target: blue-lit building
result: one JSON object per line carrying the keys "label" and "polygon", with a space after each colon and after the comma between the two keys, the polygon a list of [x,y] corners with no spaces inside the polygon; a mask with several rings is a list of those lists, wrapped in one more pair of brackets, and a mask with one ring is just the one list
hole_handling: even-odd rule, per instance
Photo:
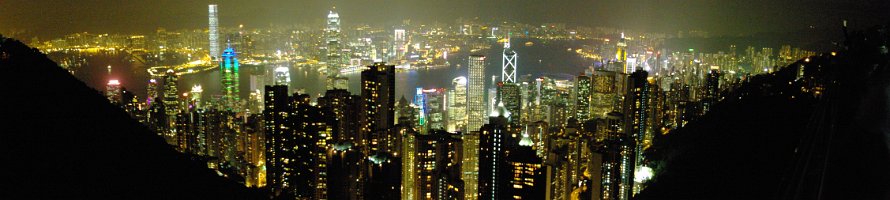
{"label": "blue-lit building", "polygon": [[239,62],[234,49],[232,48],[227,48],[222,55],[222,59],[220,63],[220,69],[223,92],[223,100],[222,104],[226,110],[230,110],[234,109],[237,110],[236,106],[240,103],[239,78]]}

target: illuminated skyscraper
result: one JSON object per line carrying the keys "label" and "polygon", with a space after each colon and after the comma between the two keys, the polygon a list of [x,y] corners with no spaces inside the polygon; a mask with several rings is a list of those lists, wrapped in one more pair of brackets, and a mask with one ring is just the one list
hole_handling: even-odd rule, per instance
{"label": "illuminated skyscraper", "polygon": [[462,178],[465,183],[465,200],[475,200],[479,197],[477,192],[478,186],[477,182],[479,169],[478,164],[479,130],[482,126],[484,122],[485,108],[484,85],[484,79],[485,57],[481,55],[471,55],[469,58],[468,72],[469,78],[467,101],[468,108],[467,109],[468,117],[467,130],[463,136],[464,144],[464,161],[462,167]]}
{"label": "illuminated skyscraper", "polygon": [[194,85],[192,88],[189,96],[191,105],[196,109],[198,109],[203,108],[202,97],[203,93],[203,89],[201,85]]}
{"label": "illuminated skyscraper", "polygon": [[236,107],[240,103],[239,78],[239,62],[235,52],[233,48],[227,48],[223,53],[222,58],[220,65],[221,80],[223,89],[223,104],[227,110],[237,109]]}
{"label": "illuminated skyscraper", "polygon": [[325,31],[326,50],[327,74],[327,83],[326,85],[327,89],[348,89],[346,88],[339,88],[347,84],[342,84],[344,78],[340,78],[340,70],[344,68],[348,63],[348,59],[347,55],[342,54],[343,48],[341,41],[341,27],[339,14],[332,9],[327,16],[327,21]]}
{"label": "illuminated skyscraper", "polygon": [[181,105],[179,101],[179,94],[177,88],[178,75],[171,69],[165,73],[164,82],[164,91],[162,100],[164,105],[164,110],[167,118],[166,131],[164,135],[167,140],[168,144],[176,145],[176,137],[177,132],[175,124],[177,116],[181,110]]}
{"label": "illuminated skyscraper", "polygon": [[209,4],[209,43],[210,57],[212,61],[217,61],[220,55],[219,36],[218,25],[217,4]]}
{"label": "illuminated skyscraper", "polygon": [[614,101],[618,98],[617,93],[616,84],[618,84],[617,79],[617,72],[609,71],[595,70],[592,77],[591,107],[590,118],[598,118],[605,117],[607,113],[612,112],[615,105]]}
{"label": "illuminated skyscraper", "polygon": [[502,116],[498,117],[491,117],[490,123],[485,125],[480,129],[479,139],[478,166],[479,164],[478,179],[478,187],[479,199],[492,200],[502,199],[503,192],[505,191],[508,184],[505,179],[503,170],[506,164],[505,155],[506,150],[504,146],[505,137],[507,134],[507,119]]}
{"label": "illuminated skyscraper", "polygon": [[399,125],[404,127],[399,129],[402,137],[402,146],[401,150],[402,158],[402,178],[401,182],[402,188],[402,199],[407,200],[421,199],[418,192],[419,186],[416,184],[421,182],[420,180],[416,180],[419,176],[418,170],[422,167],[417,162],[419,156],[419,152],[417,146],[418,145],[417,138],[419,135],[412,128],[403,128],[407,125],[401,124]]}
{"label": "illuminated skyscraper", "polygon": [[546,181],[545,170],[542,166],[543,160],[538,156],[533,148],[533,142],[527,134],[523,134],[519,146],[515,149],[510,151],[506,156],[507,166],[507,173],[511,174],[507,177],[510,181],[506,193],[502,195],[502,199],[545,199]]}
{"label": "illuminated skyscraper", "polygon": [[520,124],[519,120],[521,119],[521,108],[522,98],[520,88],[520,86],[514,83],[498,82],[496,90],[497,100],[493,104],[497,106],[503,105],[504,108],[510,113],[509,116],[506,116],[511,123],[516,124]]}
{"label": "illuminated skyscraper", "polygon": [[592,86],[590,77],[583,75],[576,77],[575,86],[575,104],[574,102],[575,109],[574,116],[579,122],[583,122],[590,119],[590,112],[591,98]]}
{"label": "illuminated skyscraper", "polygon": [[616,200],[626,200],[630,199],[633,185],[633,163],[634,157],[632,145],[634,140],[622,130],[621,123],[624,118],[621,113],[615,112],[610,112],[603,118],[597,121],[597,138],[604,138],[603,163],[601,173],[602,188],[600,193],[603,199]]}
{"label": "illuminated skyscraper", "polygon": [[361,108],[360,104],[362,103],[361,99],[358,95],[354,95],[343,89],[337,89],[333,90],[328,90],[323,97],[318,97],[318,105],[323,108],[328,110],[331,114],[328,119],[329,123],[335,126],[332,133],[332,143],[343,143],[350,142],[353,144],[358,144],[359,132],[360,128],[359,121],[359,113]]}
{"label": "illuminated skyscraper", "polygon": [[387,149],[395,142],[391,141],[396,139],[389,129],[393,127],[395,120],[394,112],[395,102],[395,66],[382,63],[375,63],[361,73],[362,84],[361,97],[363,101],[362,114],[361,112],[362,127],[361,132],[364,138],[367,136],[370,141],[363,141],[358,144],[367,144],[371,145],[371,151],[390,151],[395,149]]}
{"label": "illuminated skyscraper", "polygon": [[504,44],[503,56],[502,63],[502,70],[501,81],[505,83],[511,83],[515,84],[517,80],[517,72],[516,74],[517,66],[517,56],[516,52],[511,49],[510,42],[509,36]]}
{"label": "illuminated skyscraper", "polygon": [[[301,94],[295,93],[290,103],[292,107],[293,111],[290,115],[296,140],[294,150],[294,155],[289,162],[297,164],[292,177],[288,177],[285,183],[294,187],[295,195],[298,199],[327,199],[327,189],[326,185],[327,179],[327,142],[333,129],[325,121],[327,112],[323,112],[320,108],[310,104],[310,96],[307,94]],[[285,146],[285,148],[291,148],[291,146]]]}
{"label": "illuminated skyscraper", "polygon": [[289,68],[287,67],[281,66],[283,67],[279,67],[275,68],[274,75],[274,84],[277,85],[286,85],[286,86],[290,84],[291,78],[290,80]]}
{"label": "illuminated skyscraper", "polygon": [[404,59],[407,51],[407,39],[406,30],[404,29],[395,29],[394,31],[393,46],[393,61],[398,61]]}
{"label": "illuminated skyscraper", "polygon": [[178,75],[171,69],[165,73],[164,80],[164,87],[163,98],[162,100],[166,106],[167,116],[174,115],[178,112],[179,106],[178,96],[179,94],[177,89]]}
{"label": "illuminated skyscraper", "polygon": [[150,79],[148,85],[146,86],[147,90],[147,94],[146,105],[149,107],[154,103],[159,96],[158,91],[159,93],[159,84],[157,80],[155,79]]}
{"label": "illuminated skyscraper", "polygon": [[425,131],[426,119],[426,111],[425,106],[424,93],[422,88],[416,88],[416,92],[413,105],[416,106],[417,110],[417,122],[416,127],[420,127],[421,128],[417,128],[423,132],[421,133],[426,133]]}
{"label": "illuminated skyscraper", "polygon": [[628,147],[630,152],[626,152],[626,150],[622,150],[622,154],[630,153],[633,159],[629,159],[628,163],[623,163],[631,167],[622,167],[622,174],[629,176],[630,180],[622,176],[622,187],[619,195],[624,199],[630,199],[636,190],[635,184],[633,178],[634,171],[641,169],[644,147],[643,143],[644,139],[648,137],[648,121],[650,90],[650,85],[647,79],[648,73],[642,70],[638,70],[630,74],[627,83],[627,91],[625,97],[625,126],[624,130],[627,131],[628,140],[624,141],[627,145],[621,145]]}
{"label": "illuminated skyscraper", "polygon": [[467,81],[466,77],[461,76],[453,79],[452,84],[454,88],[448,92],[448,113],[449,117],[448,122],[448,132],[467,132],[467,96]]}
{"label": "illuminated skyscraper", "polygon": [[424,129],[422,129],[421,133],[428,133],[432,130],[445,130],[446,104],[446,90],[439,88],[441,89],[429,89],[421,90],[423,97],[422,103],[417,105],[421,107],[422,119],[421,124]]}
{"label": "illuminated skyscraper", "polygon": [[120,83],[118,80],[110,80],[106,86],[106,90],[105,95],[112,104],[118,105],[122,104],[121,92],[121,88]]}
{"label": "illuminated skyscraper", "polygon": [[290,112],[289,106],[288,87],[283,85],[265,86],[264,105],[263,113],[265,130],[265,148],[266,183],[273,195],[282,193],[284,189],[289,187],[285,183],[287,173],[291,173],[292,169],[284,164],[292,163],[289,161],[285,162],[288,156],[293,154],[290,148],[285,148],[286,143],[295,140],[288,117]]}
{"label": "illuminated skyscraper", "polygon": [[409,155],[405,156],[403,172],[404,176],[403,181],[403,199],[459,199],[460,189],[454,188],[454,186],[459,186],[460,181],[457,178],[459,170],[457,166],[461,160],[460,153],[461,141],[459,135],[439,130],[435,130],[428,134],[418,134],[415,132],[409,132],[405,135],[406,141],[412,143],[406,143],[404,148]]}
{"label": "illuminated skyscraper", "polygon": [[469,58],[468,72],[469,76],[468,93],[467,97],[468,103],[468,124],[467,131],[473,131],[477,130],[484,124],[485,111],[484,80],[485,56],[479,55],[471,55]]}
{"label": "illuminated skyscraper", "polygon": [[622,71],[623,73],[628,74],[632,73],[634,69],[628,69],[627,64],[627,46],[624,34],[623,32],[617,44],[617,48],[616,57],[617,61],[623,64],[624,65],[620,66],[623,70]]}

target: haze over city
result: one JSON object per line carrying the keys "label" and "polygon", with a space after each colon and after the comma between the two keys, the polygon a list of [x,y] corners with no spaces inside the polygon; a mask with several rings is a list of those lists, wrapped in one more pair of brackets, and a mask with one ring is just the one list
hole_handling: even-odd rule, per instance
{"label": "haze over city", "polygon": [[360,23],[379,25],[390,25],[409,19],[422,23],[450,23],[460,18],[471,19],[476,17],[488,21],[508,20],[534,24],[547,23],[568,23],[574,25],[615,27],[642,31],[673,33],[678,31],[699,30],[711,32],[717,35],[733,35],[769,32],[788,32],[813,27],[834,29],[842,19],[847,19],[859,26],[880,23],[890,19],[885,13],[890,7],[890,2],[879,0],[855,0],[843,1],[821,0],[793,0],[789,1],[761,0],[746,1],[738,0],[681,0],[677,1],[609,0],[596,1],[582,0],[537,1],[533,0],[504,0],[482,1],[471,0],[439,1],[390,0],[334,1],[303,1],[275,0],[258,2],[245,0],[191,1],[162,0],[158,1],[110,0],[79,1],[73,0],[51,1],[7,0],[0,5],[0,30],[7,32],[15,30],[28,32],[36,36],[55,37],[74,32],[117,33],[137,33],[153,31],[157,26],[172,29],[192,29],[202,27],[206,22],[202,14],[193,11],[202,9],[209,3],[224,5],[225,12],[220,14],[221,26],[235,26],[243,23],[249,27],[263,27],[272,24],[307,24],[320,22],[317,16],[336,6],[344,18],[344,25],[350,26]]}
{"label": "haze over city", "polygon": [[312,199],[494,200],[499,199],[600,200],[701,199],[890,199],[890,55],[890,0],[832,1],[727,0],[627,1],[556,0],[428,1],[397,0],[327,1],[233,1],[138,1],[134,0],[50,1],[0,0],[0,86],[0,146],[10,162],[0,173],[14,184],[0,188],[1,199]]}

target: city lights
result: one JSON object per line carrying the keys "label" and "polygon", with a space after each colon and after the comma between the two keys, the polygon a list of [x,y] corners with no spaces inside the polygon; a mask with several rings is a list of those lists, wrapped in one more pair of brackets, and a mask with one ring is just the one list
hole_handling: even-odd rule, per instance
{"label": "city lights", "polygon": [[[888,27],[858,30],[882,13],[850,10],[867,4],[840,2],[830,4],[844,9],[763,2],[737,6],[721,0],[710,3],[574,1],[539,4],[458,2],[391,2],[386,5],[364,2],[317,2],[293,1],[197,3],[193,2],[139,3],[127,0],[116,3],[92,2],[58,8],[59,2],[42,3],[46,19],[17,19],[24,13],[0,14],[0,19],[10,18],[0,37],[0,67],[17,82],[6,84],[12,91],[0,99],[25,99],[8,105],[32,112],[11,112],[10,121],[41,132],[0,131],[11,136],[38,136],[38,142],[57,138],[89,140],[83,144],[15,144],[13,154],[54,152],[56,146],[75,153],[38,155],[31,159],[10,161],[38,171],[4,170],[35,176],[45,174],[56,178],[11,181],[36,188],[31,199],[140,198],[145,190],[158,195],[143,198],[201,198],[208,190],[240,199],[405,199],[409,200],[570,199],[622,200],[641,199],[881,199],[884,185],[858,180],[879,170],[857,169],[869,161],[882,170],[887,134]],[[874,175],[875,182],[885,182],[890,175]],[[49,63],[54,71],[36,72]],[[139,177],[124,182],[113,176]],[[28,84],[22,77],[47,83]],[[130,159],[138,166],[121,164]],[[83,157],[102,157],[91,162]]]}

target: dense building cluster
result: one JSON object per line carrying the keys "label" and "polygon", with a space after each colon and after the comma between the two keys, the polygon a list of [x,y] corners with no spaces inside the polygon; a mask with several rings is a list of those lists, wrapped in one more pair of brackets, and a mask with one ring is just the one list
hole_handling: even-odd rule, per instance
{"label": "dense building cluster", "polygon": [[[162,59],[164,52],[207,60],[208,69],[219,70],[220,95],[206,95],[200,84],[184,92],[176,87],[181,78],[193,72],[191,67],[151,67],[146,100],[138,99],[115,79],[108,82],[105,94],[111,102],[122,107],[180,151],[206,162],[208,167],[247,186],[266,189],[274,198],[319,199],[602,199],[630,200],[654,174],[644,153],[653,143],[653,139],[704,115],[733,90],[757,73],[769,73],[813,53],[783,45],[776,58],[770,47],[757,51],[751,46],[737,56],[735,44],[729,47],[728,53],[658,50],[667,35],[643,33],[628,34],[612,29],[572,29],[560,24],[533,26],[505,23],[494,27],[474,21],[463,22],[456,30],[425,26],[413,26],[408,22],[390,31],[362,25],[353,30],[342,29],[338,12],[330,11],[322,32],[291,29],[253,30],[218,28],[216,5],[210,5],[210,33],[201,31],[172,33],[161,30],[154,36],[118,36],[77,34],[39,44],[45,52],[74,51],[126,51],[135,55],[160,55],[132,58]],[[511,46],[511,38],[597,41],[568,53],[595,60],[568,78],[525,74],[517,61],[524,54]],[[466,75],[455,77],[449,87],[418,88],[412,100],[396,95],[396,73],[425,66],[452,65],[444,59],[463,48],[469,48]],[[290,67],[279,63],[317,67],[325,76],[326,91],[315,98],[291,86]],[[348,80],[340,73],[360,73],[360,91],[349,91]],[[493,59],[478,52],[492,51],[491,43],[503,44],[502,55]],[[242,98],[240,76],[250,76],[248,97]],[[500,66],[500,74],[485,74],[490,66]],[[244,66],[259,69],[245,74]],[[202,41],[188,38],[210,38]]]}

